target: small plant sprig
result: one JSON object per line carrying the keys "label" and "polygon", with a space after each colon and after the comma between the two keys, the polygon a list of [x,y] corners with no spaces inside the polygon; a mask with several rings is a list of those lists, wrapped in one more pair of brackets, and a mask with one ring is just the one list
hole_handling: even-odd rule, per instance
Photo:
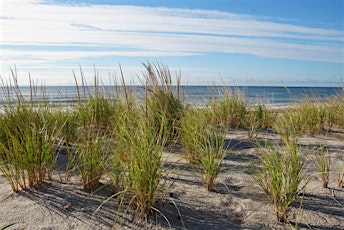
{"label": "small plant sprig", "polygon": [[322,179],[322,184],[323,188],[327,188],[328,187],[330,171],[331,164],[331,160],[329,155],[324,153],[326,152],[322,146],[319,150],[319,152],[316,156],[316,164],[317,166]]}

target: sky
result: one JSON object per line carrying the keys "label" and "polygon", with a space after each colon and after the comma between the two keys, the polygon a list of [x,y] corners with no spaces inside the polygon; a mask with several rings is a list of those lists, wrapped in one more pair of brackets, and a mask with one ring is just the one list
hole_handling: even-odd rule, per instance
{"label": "sky", "polygon": [[112,78],[120,76],[120,65],[127,83],[140,84],[139,80],[144,74],[143,62],[168,66],[173,77],[181,74],[181,84],[194,85],[291,86],[344,86],[344,1],[340,0],[178,0],[143,1],[123,0],[65,0],[61,1],[45,0],[1,0],[0,5],[1,13],[0,18],[1,32],[0,37],[1,67],[0,74],[2,79],[8,79],[15,70],[20,85],[29,84],[29,74],[33,81],[46,85],[75,85],[73,74],[80,78],[80,67],[86,79],[91,84],[95,74],[101,77],[103,84],[110,84]]}

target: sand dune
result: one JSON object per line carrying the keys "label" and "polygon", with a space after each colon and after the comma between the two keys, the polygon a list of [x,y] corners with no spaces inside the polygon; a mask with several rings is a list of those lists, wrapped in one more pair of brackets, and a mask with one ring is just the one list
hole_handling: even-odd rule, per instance
{"label": "sand dune", "polygon": [[[157,207],[161,213],[155,212],[149,220],[133,218],[132,210],[124,208],[119,214],[117,222],[114,223],[118,207],[117,199],[108,200],[96,213],[97,208],[112,194],[111,186],[105,185],[98,190],[90,193],[82,190],[81,184],[77,176],[73,176],[71,181],[67,183],[60,182],[59,178],[55,172],[53,181],[48,181],[37,189],[33,188],[14,194],[3,176],[0,176],[0,228],[8,224],[16,223],[8,229],[109,229],[113,228],[118,229],[210,229],[289,229],[292,224],[298,224],[299,229],[344,229],[344,189],[337,186],[338,169],[340,161],[344,162],[344,144],[343,137],[334,133],[323,134],[316,137],[302,137],[299,142],[305,160],[310,163],[313,159],[312,146],[327,146],[332,159],[329,189],[322,188],[320,175],[316,175],[316,168],[314,164],[310,164],[306,169],[307,175],[313,176],[301,198],[294,204],[289,214],[290,225],[278,223],[275,219],[273,206],[260,187],[254,184],[251,175],[253,162],[260,156],[256,149],[252,147],[252,140],[248,139],[246,131],[232,130],[227,133],[227,144],[232,152],[225,160],[223,164],[223,171],[218,178],[215,192],[208,192],[203,188],[200,180],[192,169],[183,158],[182,153],[177,150],[164,154],[164,160],[170,168],[167,177],[168,181],[174,181],[165,199]],[[273,143],[279,143],[279,136],[273,133],[262,132],[258,136],[257,141]],[[303,208],[298,208],[301,201]]]}

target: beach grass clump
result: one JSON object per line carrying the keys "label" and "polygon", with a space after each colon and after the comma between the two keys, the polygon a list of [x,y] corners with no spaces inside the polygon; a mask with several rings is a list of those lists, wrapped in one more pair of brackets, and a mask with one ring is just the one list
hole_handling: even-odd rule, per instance
{"label": "beach grass clump", "polygon": [[[114,174],[111,178],[115,179],[114,183],[117,188],[121,185],[119,193],[123,199],[129,196],[129,204],[135,206],[138,215],[141,216],[150,214],[156,204],[162,197],[165,186],[163,176],[166,171],[161,158],[169,133],[169,128],[166,117],[162,114],[159,121],[160,127],[156,128],[158,116],[149,112],[153,110],[147,109],[147,105],[139,105],[131,107],[125,111],[119,119],[117,128],[118,134],[118,138],[116,146],[113,150],[115,159],[112,160],[112,165],[115,166]],[[118,178],[118,173],[121,173],[122,177]]]}
{"label": "beach grass clump", "polygon": [[94,85],[91,87],[87,87],[84,78],[82,78],[82,88],[79,88],[78,83],[76,83],[78,94],[78,104],[71,114],[67,123],[69,124],[76,119],[76,130],[74,130],[74,123],[71,124],[73,129],[69,134],[75,133],[76,138],[72,141],[76,149],[77,150],[69,152],[69,164],[73,165],[73,169],[78,171],[82,181],[83,187],[86,190],[91,190],[98,184],[103,174],[107,171],[108,161],[111,152],[110,143],[115,136],[114,131],[113,120],[117,120],[117,105],[121,108],[119,101],[117,98],[111,96],[100,87],[98,83],[99,80],[97,74],[94,79]]}
{"label": "beach grass clump", "polygon": [[255,136],[257,136],[258,132],[263,129],[272,128],[276,118],[276,114],[272,109],[268,109],[264,104],[258,104],[258,106],[256,106],[250,110],[248,112],[245,121],[245,125],[248,130],[248,136],[251,138]]}
{"label": "beach grass clump", "polygon": [[207,117],[208,112],[205,109],[189,107],[185,112],[185,115],[180,122],[180,140],[182,144],[185,158],[189,161],[190,164],[195,164],[200,162],[199,150],[202,139],[201,133],[204,132],[205,127],[208,122]]}
{"label": "beach grass clump", "polygon": [[17,192],[21,189],[26,189],[30,187],[40,185],[47,177],[51,179],[51,172],[56,162],[57,156],[54,150],[54,140],[60,130],[50,113],[46,107],[32,107],[31,104],[21,104],[6,107],[1,119],[0,130],[1,139],[0,148],[0,169],[11,186],[13,191]]}
{"label": "beach grass clump", "polygon": [[260,168],[258,168],[254,178],[256,182],[264,191],[269,197],[275,208],[276,213],[276,217],[279,222],[286,222],[288,217],[288,212],[290,207],[304,188],[307,183],[303,174],[304,164],[301,159],[296,141],[291,141],[286,144],[284,152],[281,146],[275,147],[273,146],[259,147],[259,150],[262,154],[260,161]]}
{"label": "beach grass clump", "polygon": [[[76,157],[75,152],[75,148],[74,143],[76,143],[78,138],[78,118],[77,113],[73,110],[66,110],[61,107],[57,106],[49,110],[52,122],[45,124],[50,126],[50,129],[57,128],[59,132],[55,132],[54,139],[54,150],[57,155],[57,161],[56,168],[61,181],[69,181],[75,168],[74,167]],[[60,173],[64,171],[65,175],[64,176]]]}
{"label": "beach grass clump", "polygon": [[224,145],[226,130],[220,126],[214,126],[207,121],[207,114],[208,112],[201,109],[193,108],[189,108],[181,122],[181,141],[183,146],[185,157],[189,160],[190,164],[200,176],[205,187],[209,191],[214,190],[216,179],[221,170],[222,163],[224,159],[228,154],[228,152],[224,150]]}
{"label": "beach grass clump", "polygon": [[331,129],[333,125],[336,125],[342,128],[344,127],[344,90],[336,95],[336,97],[330,98],[327,101],[328,106],[327,109],[327,113],[329,129]]}
{"label": "beach grass clump", "polygon": [[80,127],[90,129],[96,134],[100,132],[105,132],[112,129],[111,123],[111,119],[113,118],[115,111],[117,100],[111,100],[105,96],[98,96],[96,97],[90,96],[86,102],[82,103],[77,107],[78,125]]}
{"label": "beach grass clump", "polygon": [[145,90],[145,104],[150,111],[148,112],[152,114],[152,125],[156,128],[158,133],[161,126],[160,122],[162,121],[161,117],[165,117],[164,122],[167,123],[163,126],[168,129],[164,131],[169,132],[167,145],[173,143],[178,137],[178,124],[183,115],[184,111],[184,105],[181,98],[180,85],[180,77],[177,75],[175,83],[173,80],[170,72],[167,66],[156,64],[158,65],[153,65],[149,63],[144,65],[146,72],[144,78],[143,86]]}
{"label": "beach grass clump", "polygon": [[33,186],[39,186],[46,178],[51,179],[53,169],[56,164],[58,154],[55,150],[56,144],[56,138],[60,135],[64,122],[59,123],[56,117],[48,105],[44,86],[38,87],[29,79],[30,86],[28,95],[23,94],[19,86],[16,71],[12,71],[12,78],[7,85],[2,78],[2,87],[3,93],[1,98],[5,103],[2,107],[2,112],[0,120],[0,169],[14,192],[18,192],[21,189],[27,189]]}
{"label": "beach grass clump", "polygon": [[201,134],[201,141],[199,144],[199,154],[200,164],[194,164],[193,166],[196,170],[201,176],[204,185],[207,191],[213,191],[215,187],[217,177],[221,171],[222,163],[224,159],[229,153],[224,149],[224,142],[226,133],[224,129],[220,127],[212,127],[212,128],[205,130],[205,132]]}
{"label": "beach grass clump", "polygon": [[66,143],[67,146],[69,143],[73,143],[77,138],[77,132],[79,125],[78,116],[77,112],[73,110],[69,111],[65,111],[61,108],[55,108],[57,109],[51,111],[51,116],[52,116],[56,126],[59,127],[60,131],[58,134],[59,136],[54,137],[57,139],[62,143]]}
{"label": "beach grass clump", "polygon": [[329,130],[335,122],[335,116],[336,116],[329,103],[327,103],[315,98],[313,99],[307,98],[302,101],[295,105],[295,106],[283,111],[283,113],[279,113],[273,126],[281,135],[281,136],[286,138],[289,136],[300,136],[304,134],[311,136],[313,136],[316,134],[320,134],[322,130],[328,129]]}
{"label": "beach grass clump", "polygon": [[288,143],[291,141],[297,140],[297,139],[302,133],[302,120],[297,110],[291,109],[289,109],[278,114],[273,125],[273,129],[277,131],[280,135],[282,140],[284,143]]}
{"label": "beach grass clump", "polygon": [[[113,128],[111,120],[116,113],[117,105],[122,103],[120,103],[119,87],[115,84],[113,92],[106,91],[106,87],[102,87],[99,83],[100,79],[99,75],[95,73],[93,86],[88,86],[82,70],[81,71],[81,87],[78,82],[74,74],[75,81],[78,97],[78,103],[74,111],[77,116],[78,123],[77,124],[79,129],[80,127],[82,131],[88,130],[85,134],[89,134],[91,130],[96,137],[100,133],[105,133],[112,130]],[[84,134],[80,132],[76,134],[79,136]]]}
{"label": "beach grass clump", "polygon": [[319,150],[319,151],[315,158],[317,167],[322,179],[322,186],[323,188],[327,188],[328,187],[330,171],[331,169],[331,159],[327,151],[327,154],[325,154],[325,150],[322,146]]}
{"label": "beach grass clump", "polygon": [[322,130],[330,131],[334,125],[335,126],[344,127],[344,100],[342,94],[338,94],[337,96],[321,100],[313,95],[311,99],[308,95],[301,101],[294,106],[286,110],[279,114],[273,127],[284,136],[292,130],[298,136],[305,134],[311,136],[318,134],[320,134]]}
{"label": "beach grass clump", "polygon": [[246,103],[244,97],[240,91],[233,92],[225,88],[220,88],[223,90],[219,90],[219,96],[214,99],[211,103],[206,106],[212,109],[208,112],[210,112],[210,116],[212,124],[217,125],[223,125],[228,126],[232,128],[245,128],[245,119],[248,112]]}
{"label": "beach grass clump", "polygon": [[297,110],[299,114],[301,121],[301,132],[306,133],[311,136],[315,134],[319,134],[326,124],[327,112],[326,106],[323,103],[316,99],[310,100],[312,99],[307,98],[301,102],[297,107]]}
{"label": "beach grass clump", "polygon": [[107,141],[104,136],[98,135],[100,136],[94,136],[92,133],[92,137],[88,138],[83,138],[76,142],[77,149],[75,153],[73,153],[75,156],[74,161],[75,159],[75,165],[81,177],[82,182],[84,190],[92,190],[99,182],[102,175],[104,174],[110,153],[110,148]]}

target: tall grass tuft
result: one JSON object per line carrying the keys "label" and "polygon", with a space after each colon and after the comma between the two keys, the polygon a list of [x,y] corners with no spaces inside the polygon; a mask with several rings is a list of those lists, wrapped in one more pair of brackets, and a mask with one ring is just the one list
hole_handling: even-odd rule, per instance
{"label": "tall grass tuft", "polygon": [[189,109],[181,122],[181,140],[186,158],[189,160],[191,165],[200,176],[205,187],[209,191],[214,190],[216,179],[221,170],[222,163],[224,159],[228,154],[228,152],[224,150],[224,143],[226,131],[220,126],[214,126],[208,123],[204,111],[200,109]]}
{"label": "tall grass tuft", "polygon": [[282,142],[287,143],[291,142],[296,141],[298,137],[302,134],[302,121],[297,111],[293,109],[289,109],[278,115],[273,125],[273,129],[277,131],[280,135],[282,140]]}
{"label": "tall grass tuft", "polygon": [[163,65],[153,65],[149,63],[144,65],[146,72],[144,76],[144,80],[143,85],[145,89],[145,103],[147,108],[152,115],[152,124],[158,132],[161,126],[160,122],[162,121],[161,117],[165,117],[164,122],[167,123],[163,125],[167,130],[163,131],[169,133],[167,143],[170,144],[174,142],[178,137],[178,123],[182,117],[184,112],[184,107],[181,96],[180,87],[180,76],[177,76],[175,83],[174,83],[168,67]]}
{"label": "tall grass tuft", "polygon": [[1,126],[0,131],[4,140],[0,143],[1,157],[0,169],[6,178],[10,182],[13,191],[17,192],[19,188],[24,189],[41,184],[44,180],[46,175],[51,176],[51,171],[56,161],[56,154],[54,153],[53,142],[56,129],[48,129],[47,122],[50,122],[47,114],[43,117],[41,113],[23,107],[15,109],[6,109],[4,117],[1,122]]}
{"label": "tall grass tuft", "polygon": [[210,191],[214,190],[215,183],[218,176],[221,170],[223,159],[229,154],[223,149],[226,131],[222,128],[214,128],[216,127],[206,130],[201,135],[201,141],[199,144],[199,152],[200,164],[193,165],[196,171],[200,173],[204,185],[207,190]]}
{"label": "tall grass tuft", "polygon": [[[10,184],[14,192],[34,186],[40,185],[47,177],[51,180],[51,172],[56,162],[57,156],[54,150],[54,141],[60,130],[55,119],[53,117],[46,104],[42,103],[37,105],[33,105],[34,95],[31,95],[29,102],[22,96],[18,85],[13,86],[17,92],[17,104],[9,104],[4,108],[0,123],[0,135],[1,139],[0,148],[0,170]],[[31,86],[31,91],[36,90],[35,86]]]}
{"label": "tall grass tuft", "polygon": [[344,127],[344,108],[343,104],[344,100],[343,94],[339,94],[335,97],[321,100],[313,95],[312,99],[308,96],[294,107],[284,111],[278,118],[276,121],[275,126],[276,129],[283,134],[285,127],[289,132],[292,128],[298,136],[305,134],[312,136],[319,133],[323,130],[331,130],[333,126]]}
{"label": "tall grass tuft", "polygon": [[203,133],[206,125],[208,122],[206,114],[208,113],[205,109],[195,108],[191,107],[186,110],[185,115],[182,119],[180,123],[180,139],[183,146],[183,151],[186,159],[192,164],[196,164],[200,162],[200,157],[199,153],[200,149],[200,143],[202,143],[202,137],[201,133]]}
{"label": "tall grass tuft", "polygon": [[327,101],[328,106],[327,109],[327,117],[329,129],[331,129],[333,125],[340,126],[342,129],[344,126],[344,89],[342,92],[338,93],[336,97],[332,98],[329,98]]}
{"label": "tall grass tuft", "polygon": [[[52,111],[53,118],[56,122],[57,127],[59,127],[60,131],[55,137],[55,143],[57,144],[56,149],[59,153],[60,159],[64,159],[62,158],[63,152],[67,155],[67,160],[59,160],[57,165],[58,169],[58,173],[61,181],[66,180],[64,181],[69,181],[75,169],[75,164],[76,156],[75,152],[76,146],[73,144],[77,143],[78,137],[78,123],[79,125],[77,113],[73,110],[63,110],[62,108],[58,108]],[[61,170],[65,174],[61,176]]]}
{"label": "tall grass tuft", "polygon": [[270,198],[276,210],[276,217],[278,221],[283,222],[287,221],[289,208],[306,185],[305,178],[303,174],[304,164],[301,160],[296,141],[291,141],[286,144],[286,148],[283,154],[281,147],[268,146],[264,147],[260,146],[259,150],[262,154],[260,161],[260,167],[257,171],[257,174],[253,177],[258,184]]}
{"label": "tall grass tuft", "polygon": [[[162,166],[161,156],[167,140],[169,126],[165,114],[159,117],[155,114],[150,113],[151,109],[147,109],[148,105],[138,105],[125,110],[119,120],[117,129],[118,133],[117,147],[114,150],[115,159],[111,160],[115,168],[113,176],[115,186],[123,185],[120,194],[124,197],[130,197],[129,205],[134,205],[139,216],[151,214],[150,213],[157,201],[161,199],[165,184],[163,178],[165,170]],[[117,175],[120,171],[122,177],[120,181]],[[155,126],[160,123],[160,128]],[[157,119],[159,119],[157,124]]]}
{"label": "tall grass tuft", "polygon": [[302,122],[301,130],[309,135],[313,136],[315,134],[319,134],[320,132],[324,127],[326,123],[326,109],[323,103],[321,103],[318,99],[314,99],[312,100],[308,98],[306,98],[302,103],[298,105],[297,109],[300,115]]}
{"label": "tall grass tuft", "polygon": [[316,156],[316,164],[322,179],[322,184],[323,188],[327,188],[328,187],[331,163],[330,156],[327,154],[329,153],[325,154],[325,151],[323,147],[322,146],[319,150],[319,152]]}
{"label": "tall grass tuft", "polygon": [[95,136],[97,137],[92,136],[92,138],[83,139],[79,142],[76,143],[77,147],[76,155],[75,159],[76,161],[75,163],[81,177],[82,182],[84,190],[91,190],[99,183],[100,179],[104,172],[110,153],[107,141],[106,142],[105,137],[101,136]]}
{"label": "tall grass tuft", "polygon": [[[89,87],[86,86],[86,81],[81,72],[82,78],[82,89],[79,88],[77,80],[75,79],[76,84],[78,91],[78,101],[79,101],[76,112],[78,121],[78,126],[81,127],[89,132],[91,130],[95,132],[94,134],[96,135],[100,132],[105,132],[112,129],[110,121],[114,113],[117,103],[118,99],[112,97],[103,90],[99,84],[99,76],[95,75],[94,80],[94,84],[91,92],[88,91]],[[80,90],[82,90],[84,95],[81,95]]]}
{"label": "tall grass tuft", "polygon": [[295,106],[284,111],[278,115],[275,123],[274,124],[274,128],[280,133],[282,137],[288,139],[288,136],[300,136],[306,134],[312,136],[319,134],[322,130],[327,128],[330,129],[334,122],[334,117],[335,115],[332,110],[328,103],[323,102],[316,98],[312,99],[306,98]]}
{"label": "tall grass tuft", "polygon": [[73,144],[75,145],[77,150],[71,154],[69,159],[78,171],[80,175],[85,190],[92,190],[99,182],[102,175],[107,171],[108,163],[111,151],[111,147],[114,136],[114,124],[112,121],[117,118],[116,106],[121,104],[116,97],[110,96],[99,84],[99,77],[96,73],[94,79],[94,84],[92,87],[88,87],[82,71],[81,72],[81,82],[82,87],[80,89],[76,78],[75,80],[78,91],[78,104],[71,118],[76,118],[77,122],[76,137]]}
{"label": "tall grass tuft", "polygon": [[251,137],[257,136],[259,131],[263,129],[272,128],[276,118],[276,114],[273,110],[269,110],[264,104],[259,104],[259,105],[255,107],[248,111],[245,121],[245,125],[248,130],[248,137],[253,138]]}
{"label": "tall grass tuft", "polygon": [[210,103],[207,107],[211,108],[210,113],[211,123],[215,125],[223,125],[228,126],[234,128],[241,128],[245,127],[245,118],[248,112],[244,98],[240,91],[232,92],[225,88],[219,88],[219,95],[214,101]]}

